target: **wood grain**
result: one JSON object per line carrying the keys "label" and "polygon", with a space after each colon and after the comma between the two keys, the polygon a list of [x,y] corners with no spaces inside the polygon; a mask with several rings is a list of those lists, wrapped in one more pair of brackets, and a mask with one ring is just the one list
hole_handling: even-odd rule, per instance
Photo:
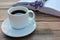
{"label": "wood grain", "polygon": [[15,2],[19,0],[17,0],[0,0],[0,2]]}
{"label": "wood grain", "polygon": [[[7,10],[11,7],[7,6],[6,7],[2,8],[4,7],[0,8],[0,40],[60,40],[60,18],[58,17],[57,17],[50,15],[42,13],[37,11],[38,12],[35,12],[36,17],[36,21],[37,27],[35,31],[31,34],[25,37],[19,38],[15,38],[9,37],[3,34],[1,30],[1,26],[3,21],[7,18],[8,18],[8,14]],[[10,6],[11,6],[11,5],[10,4]],[[8,8],[7,9],[7,7],[8,7]]]}

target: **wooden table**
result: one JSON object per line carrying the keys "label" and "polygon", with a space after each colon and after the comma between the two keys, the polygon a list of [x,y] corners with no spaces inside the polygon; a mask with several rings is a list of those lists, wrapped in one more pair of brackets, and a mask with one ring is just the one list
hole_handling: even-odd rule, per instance
{"label": "wooden table", "polygon": [[[35,31],[31,34],[25,37],[19,38],[12,38],[7,36],[2,33],[1,28],[0,29],[0,40],[60,40],[60,18],[52,16],[53,15],[49,15],[39,12],[35,12],[36,18],[37,27]],[[7,12],[8,8],[9,8],[11,7],[6,7],[4,8],[0,7],[0,28],[3,21],[4,20],[8,17]]]}

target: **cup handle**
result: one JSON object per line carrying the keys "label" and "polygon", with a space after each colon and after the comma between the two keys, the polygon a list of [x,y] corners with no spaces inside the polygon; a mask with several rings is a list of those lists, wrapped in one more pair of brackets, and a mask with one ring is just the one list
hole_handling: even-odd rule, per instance
{"label": "cup handle", "polygon": [[35,20],[35,15],[33,11],[32,10],[28,10],[29,19],[31,20]]}

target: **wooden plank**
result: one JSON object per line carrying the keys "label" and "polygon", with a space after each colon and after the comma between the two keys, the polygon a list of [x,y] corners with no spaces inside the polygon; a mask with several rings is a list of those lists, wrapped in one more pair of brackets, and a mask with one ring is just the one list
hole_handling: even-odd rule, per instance
{"label": "wooden plank", "polygon": [[7,16],[7,10],[0,10],[0,21],[2,21],[7,18],[8,14]]}
{"label": "wooden plank", "polygon": [[2,32],[1,29],[2,22],[0,20],[0,34]]}
{"label": "wooden plank", "polygon": [[[1,31],[0,29],[0,38],[1,40],[60,40],[60,31],[57,31],[55,30],[55,31],[54,30],[51,30],[51,28],[49,28],[50,26],[48,28],[48,25],[45,23],[42,22],[40,24],[39,22],[36,23],[39,25],[37,27],[36,30],[31,34],[25,37],[22,37],[22,38],[12,38],[5,35]],[[1,22],[0,23],[1,24]],[[56,25],[58,25],[56,24]],[[1,26],[1,25],[0,25]],[[47,27],[46,26],[47,26]],[[57,27],[57,26],[56,27]]]}
{"label": "wooden plank", "polygon": [[[25,39],[25,40],[28,40],[29,39],[29,40],[39,40],[40,38],[42,40],[44,39],[44,40],[55,40],[55,39],[57,40],[60,39],[60,29],[57,29],[51,25],[51,26],[46,25],[49,24],[50,22],[49,23],[46,23],[46,22],[37,22],[37,27],[36,30],[31,35],[28,35],[27,37],[24,37],[24,38],[18,38],[18,39],[24,40]],[[10,37],[8,37],[1,32],[1,30],[0,30],[0,39],[3,38],[3,40],[5,39],[15,39],[15,38],[10,38]],[[57,25],[60,24],[60,23],[55,24],[57,22],[53,23],[53,24]],[[0,28],[2,23],[2,22],[0,22]],[[57,28],[60,28],[59,26],[56,26]],[[52,28],[54,28],[52,29]],[[52,23],[52,22],[51,22]],[[0,29],[1,29],[1,28]],[[54,29],[54,30],[53,30]]]}
{"label": "wooden plank", "polygon": [[0,10],[0,40],[60,40],[60,18],[59,17],[55,17],[51,15],[44,14],[40,12],[35,12],[36,16],[37,29],[36,27],[36,29],[32,34],[25,37],[19,38],[12,38],[7,36],[3,34],[1,30],[1,26],[3,21],[4,20],[8,17],[8,13],[7,10],[9,9],[5,8],[6,9],[2,8]]}
{"label": "wooden plank", "polygon": [[[56,29],[55,31],[55,27],[53,28],[53,26],[52,27],[47,25],[47,23],[39,22],[37,22],[37,28],[36,29],[32,34],[22,38],[12,38],[5,35],[1,32],[1,29],[0,32],[0,39],[3,40],[15,40],[13,39],[18,40],[16,39],[21,40],[60,40],[60,30],[59,32],[60,29]],[[50,29],[52,28],[54,29],[54,30]],[[57,24],[58,24],[57,22],[56,26]],[[57,26],[56,27],[59,28]],[[1,24],[1,21],[0,23]],[[0,26],[1,26],[2,25],[0,25]]]}
{"label": "wooden plank", "polygon": [[34,34],[21,38],[14,38],[8,37],[2,34],[0,34],[0,39],[3,40],[60,40],[60,37],[58,37],[51,35],[43,35],[45,34],[42,35],[36,34],[32,33]]}
{"label": "wooden plank", "polygon": [[43,13],[39,12],[35,12],[36,17],[36,21],[40,22],[38,21],[43,22],[45,21],[46,22],[59,22],[60,21],[60,17],[55,17],[57,16],[50,15]]}
{"label": "wooden plank", "polygon": [[[39,22],[60,22],[60,18],[49,15],[41,13],[37,13],[39,12],[35,13],[36,15],[36,21]],[[1,20],[4,20],[7,16],[8,13],[7,12],[8,9],[0,9],[0,14]],[[4,11],[4,12],[3,13],[3,11]]]}
{"label": "wooden plank", "polygon": [[0,0],[0,2],[15,2],[19,0],[17,0]]}
{"label": "wooden plank", "polygon": [[4,9],[9,8],[13,5],[13,4],[17,2],[19,0],[0,0],[0,9],[2,8],[6,8]]}
{"label": "wooden plank", "polygon": [[60,22],[37,22],[37,29],[41,30],[42,29],[47,29],[48,30],[49,29],[53,31],[60,31]]}
{"label": "wooden plank", "polygon": [[[48,27],[52,29],[55,27],[55,29],[60,29],[59,27],[60,25],[60,18],[57,18],[52,16],[41,14],[43,15],[39,14],[37,15],[36,16],[36,21],[40,23],[37,25],[43,26],[47,25]],[[7,10],[9,9],[5,10],[0,10],[0,21],[2,21],[8,17],[7,13],[8,15]],[[49,20],[50,17],[51,20]],[[46,28],[45,26],[44,28]],[[45,18],[45,16],[46,16],[46,17]],[[41,25],[42,24],[44,25]],[[49,27],[49,26],[50,26],[51,27]],[[56,26],[57,26],[57,27],[56,28]]]}
{"label": "wooden plank", "polygon": [[11,7],[12,5],[16,3],[17,2],[0,2],[0,9],[7,9]]}

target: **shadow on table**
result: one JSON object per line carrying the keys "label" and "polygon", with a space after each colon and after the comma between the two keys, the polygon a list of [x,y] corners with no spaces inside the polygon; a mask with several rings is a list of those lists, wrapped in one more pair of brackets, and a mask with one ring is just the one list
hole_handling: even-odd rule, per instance
{"label": "shadow on table", "polygon": [[3,35],[5,39],[6,40],[33,40],[33,38],[35,38],[39,36],[40,38],[42,36],[53,35],[53,34],[52,30],[48,29],[41,29],[40,31],[36,30],[32,33],[31,34],[24,37],[15,38],[7,36],[4,34]]}
{"label": "shadow on table", "polygon": [[6,40],[30,40],[31,37],[33,37],[35,31],[29,35],[22,37],[10,37],[4,34],[3,35],[5,39]]}

